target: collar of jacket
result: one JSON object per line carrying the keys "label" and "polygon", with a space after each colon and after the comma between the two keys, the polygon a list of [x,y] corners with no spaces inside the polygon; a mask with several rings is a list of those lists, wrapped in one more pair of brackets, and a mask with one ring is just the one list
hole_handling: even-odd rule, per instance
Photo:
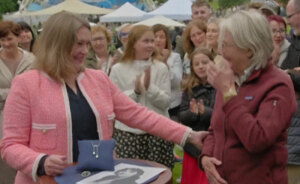
{"label": "collar of jacket", "polygon": [[270,69],[273,65],[270,61],[269,61],[265,68],[262,68],[258,70],[254,70],[250,75],[249,77],[245,82],[245,83],[249,83],[254,80],[258,78],[259,78],[263,71]]}

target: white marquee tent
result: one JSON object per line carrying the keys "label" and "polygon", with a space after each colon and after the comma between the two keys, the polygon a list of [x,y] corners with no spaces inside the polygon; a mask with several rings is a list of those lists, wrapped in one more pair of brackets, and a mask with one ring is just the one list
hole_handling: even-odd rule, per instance
{"label": "white marquee tent", "polygon": [[181,21],[186,20],[190,20],[191,18],[191,8],[192,2],[189,0],[168,0],[167,2],[153,11],[148,13],[143,17],[146,18],[152,17],[157,15],[161,15],[168,18],[177,20]]}
{"label": "white marquee tent", "polygon": [[146,12],[143,11],[137,8],[130,4],[130,3],[127,2],[113,12],[100,17],[100,22],[134,22],[141,21]]}
{"label": "white marquee tent", "polygon": [[80,1],[81,0],[66,0],[56,5],[38,11],[30,12],[23,12],[24,15],[33,15],[31,16],[38,15],[50,15],[63,11],[67,11],[80,14],[105,14],[113,12],[113,10],[111,9],[100,8],[95,6],[89,5]]}
{"label": "white marquee tent", "polygon": [[156,24],[162,24],[168,27],[185,27],[185,24],[181,23],[165,17],[160,15],[153,17],[142,21],[137,23],[133,24],[134,26],[137,25],[143,25],[152,26]]}

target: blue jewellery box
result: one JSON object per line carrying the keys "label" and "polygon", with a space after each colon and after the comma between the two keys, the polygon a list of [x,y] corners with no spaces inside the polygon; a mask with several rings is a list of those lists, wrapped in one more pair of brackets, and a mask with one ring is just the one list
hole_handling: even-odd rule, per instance
{"label": "blue jewellery box", "polygon": [[79,153],[77,166],[77,170],[82,171],[86,170],[93,171],[104,171],[102,170],[113,171],[114,169],[114,165],[113,152],[115,144],[115,140],[113,139],[109,139],[111,140],[84,140],[78,141]]}

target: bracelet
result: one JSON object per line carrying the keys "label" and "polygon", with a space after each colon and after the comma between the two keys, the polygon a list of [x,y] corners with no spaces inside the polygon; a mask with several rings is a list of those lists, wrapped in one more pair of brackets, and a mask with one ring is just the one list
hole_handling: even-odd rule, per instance
{"label": "bracelet", "polygon": [[237,94],[237,93],[235,89],[234,88],[230,88],[227,92],[223,94],[223,100],[225,103],[231,99],[232,98],[238,95]]}
{"label": "bracelet", "polygon": [[187,138],[186,144],[188,141],[190,143],[192,141],[190,141],[192,137],[192,134],[193,130],[191,130],[188,135]]}

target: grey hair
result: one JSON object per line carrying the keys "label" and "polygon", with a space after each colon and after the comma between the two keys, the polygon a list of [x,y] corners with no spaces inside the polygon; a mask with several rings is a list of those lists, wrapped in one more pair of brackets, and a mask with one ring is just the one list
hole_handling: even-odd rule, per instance
{"label": "grey hair", "polygon": [[272,40],[271,33],[267,19],[261,14],[255,10],[242,10],[236,12],[221,22],[220,30],[219,45],[221,45],[223,41],[225,33],[226,32],[230,33],[236,46],[242,49],[249,49],[253,52],[250,60],[254,68],[257,69],[264,68],[267,64],[273,50],[273,44]]}

